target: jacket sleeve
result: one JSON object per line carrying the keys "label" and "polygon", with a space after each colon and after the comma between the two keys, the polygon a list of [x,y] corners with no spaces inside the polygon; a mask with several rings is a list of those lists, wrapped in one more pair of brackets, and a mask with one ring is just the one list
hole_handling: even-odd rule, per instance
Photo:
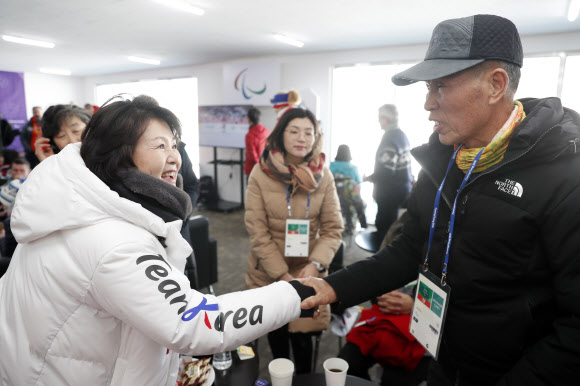
{"label": "jacket sleeve", "polygon": [[192,203],[192,207],[195,208],[199,194],[199,180],[195,174],[193,170],[193,166],[191,161],[185,149],[185,145],[179,145],[184,147],[181,152],[182,156],[182,164],[180,172],[182,173],[183,181],[183,189],[190,197]]}
{"label": "jacket sleeve", "polygon": [[20,134],[20,136],[21,142],[24,148],[25,152],[29,153],[33,153],[32,149],[30,141],[31,141],[31,137],[29,129],[30,125],[30,121],[21,129]]}
{"label": "jacket sleeve", "polygon": [[255,154],[257,153],[256,143],[255,145],[253,138],[249,132],[245,138],[245,146],[246,144],[245,153],[245,160],[244,169],[247,174],[251,174],[251,169],[257,162],[259,155]]}
{"label": "jacket sleeve", "polygon": [[[334,289],[342,306],[347,307],[358,304],[403,286],[417,278],[419,264],[421,260],[421,248],[427,235],[420,225],[418,213],[418,201],[419,194],[412,194],[408,206],[407,217],[404,223],[402,233],[391,244],[372,256],[349,265],[337,272],[324,278]],[[416,183],[414,190],[421,189],[421,183]]]}
{"label": "jacket sleeve", "polygon": [[327,168],[324,173],[328,175],[324,189],[324,195],[320,215],[320,222],[319,237],[316,241],[308,260],[314,260],[322,264],[328,269],[328,268],[340,245],[342,238],[341,234],[344,229],[339,201],[332,174]]}
{"label": "jacket sleeve", "polygon": [[102,258],[92,278],[89,293],[93,300],[112,315],[138,330],[162,346],[180,353],[194,355],[208,354],[233,349],[254,339],[299,317],[301,298],[290,283],[280,282],[262,288],[216,296],[202,294],[190,288],[189,282],[182,272],[161,256],[155,248],[145,243],[128,243],[115,247]]}
{"label": "jacket sleeve", "polygon": [[274,240],[270,232],[268,220],[266,212],[264,197],[262,195],[262,190],[259,185],[257,178],[253,178],[255,173],[262,173],[259,169],[259,165],[256,165],[253,170],[248,182],[248,186],[246,194],[246,201],[245,224],[250,238],[251,252],[259,261],[260,266],[264,269],[268,276],[274,280],[278,279],[283,275],[288,272],[288,267]]}
{"label": "jacket sleeve", "polygon": [[580,211],[580,188],[576,188],[574,192],[561,201],[549,215],[541,230],[543,249],[548,255],[549,266],[553,276],[552,283],[556,300],[553,326],[553,332],[534,344],[514,367],[498,384],[502,386],[526,384],[530,386],[550,384],[559,385],[570,384],[571,380],[578,378],[578,369],[580,369]]}

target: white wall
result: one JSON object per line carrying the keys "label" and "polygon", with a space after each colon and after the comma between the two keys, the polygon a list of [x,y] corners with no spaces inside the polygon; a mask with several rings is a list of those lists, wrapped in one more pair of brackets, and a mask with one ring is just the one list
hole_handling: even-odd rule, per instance
{"label": "white wall", "polygon": [[[394,46],[366,49],[280,56],[271,56],[239,59],[229,62],[242,62],[276,60],[281,63],[281,88],[285,90],[292,88],[299,89],[312,88],[320,98],[320,117],[325,131],[325,150],[327,154],[332,139],[331,104],[332,70],[333,66],[350,65],[357,63],[397,63],[422,60],[428,44],[407,46]],[[97,76],[80,79],[61,77],[50,79],[43,75],[29,75],[31,85],[27,87],[27,107],[37,103],[43,106],[48,104],[73,101],[83,103],[94,100],[94,87],[99,84],[113,83],[144,79],[157,79],[193,76],[198,78],[199,105],[216,105],[223,104],[222,66],[225,62],[207,64]],[[522,37],[525,55],[532,55],[570,51],[580,51],[580,32],[549,35],[538,35]],[[218,169],[220,194],[223,199],[239,202],[239,169],[221,165]],[[213,148],[200,148],[200,173],[213,175],[213,166],[206,163],[213,158]],[[220,149],[217,157],[224,159],[239,159],[238,150]],[[28,103],[35,93],[39,101]]]}
{"label": "white wall", "polygon": [[82,106],[90,100],[84,98],[83,78],[55,75],[50,75],[38,73],[24,73],[24,80],[27,117],[29,118],[33,115],[31,109],[35,106],[41,106],[45,111],[48,106],[55,104],[64,104],[73,103]]}

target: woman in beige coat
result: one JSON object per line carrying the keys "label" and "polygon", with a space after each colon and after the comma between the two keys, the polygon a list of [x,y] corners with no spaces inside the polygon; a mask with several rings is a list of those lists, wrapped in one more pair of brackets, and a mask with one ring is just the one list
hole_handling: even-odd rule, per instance
{"label": "woman in beige coat", "polygon": [[[324,277],[333,258],[340,245],[343,226],[339,202],[332,174],[324,165],[325,155],[321,153],[322,141],[316,119],[310,111],[296,108],[284,113],[268,139],[259,164],[255,165],[250,175],[247,189],[245,221],[251,243],[246,279],[247,288],[256,288],[281,280],[287,281],[308,276]],[[320,309],[321,315],[315,320],[308,318],[300,319],[268,334],[268,339],[274,358],[289,358],[289,348],[291,343],[297,373],[309,372],[312,360],[312,340],[309,332],[326,330],[330,319],[330,310],[327,306]],[[300,223],[305,231],[300,241],[292,241],[292,227],[291,223]]]}

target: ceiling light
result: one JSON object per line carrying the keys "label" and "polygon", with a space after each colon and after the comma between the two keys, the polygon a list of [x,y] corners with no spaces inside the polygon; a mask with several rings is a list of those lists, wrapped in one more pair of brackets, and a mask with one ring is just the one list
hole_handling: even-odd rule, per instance
{"label": "ceiling light", "polygon": [[570,0],[567,18],[571,22],[575,21],[577,19],[580,12],[580,0]]}
{"label": "ceiling light", "polygon": [[133,56],[129,56],[128,58],[130,61],[147,64],[156,65],[160,65],[160,60],[144,58]]}
{"label": "ceiling light", "polygon": [[282,35],[278,34],[274,34],[274,38],[277,40],[290,45],[295,46],[300,48],[304,46],[304,43],[295,39]]}
{"label": "ceiling light", "polygon": [[190,4],[184,0],[152,0],[158,3],[177,10],[188,13],[191,13],[195,15],[201,16],[206,12],[202,9],[194,6]]}
{"label": "ceiling light", "polygon": [[61,69],[41,68],[40,67],[40,72],[48,74],[60,75],[69,76],[71,75],[71,71],[69,70]]}
{"label": "ceiling light", "polygon": [[6,41],[16,43],[35,46],[47,48],[54,48],[55,44],[51,42],[40,41],[36,40],[22,38],[6,35],[2,35],[2,39]]}

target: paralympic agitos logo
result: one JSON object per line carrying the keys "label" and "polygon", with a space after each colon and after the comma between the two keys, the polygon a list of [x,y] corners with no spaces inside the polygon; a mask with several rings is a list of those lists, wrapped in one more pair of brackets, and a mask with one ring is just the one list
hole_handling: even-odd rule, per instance
{"label": "paralympic agitos logo", "polygon": [[[156,262],[145,268],[145,274],[148,279],[154,281],[161,281],[158,286],[158,291],[167,299],[171,298],[168,304],[184,303],[178,310],[176,314],[181,315],[182,320],[187,321],[191,320],[202,311],[204,311],[204,321],[208,329],[212,329],[207,312],[208,311],[219,311],[218,304],[207,304],[208,301],[204,296],[198,305],[190,309],[186,309],[188,305],[185,294],[182,291],[180,285],[173,279],[160,280],[167,277],[172,269],[165,259],[160,255],[145,255],[140,257],[136,260],[136,264],[139,265],[145,262]],[[214,322],[214,328],[219,331],[224,331],[225,324],[229,316],[233,314],[232,324],[234,328],[238,329],[243,327],[247,322],[251,325],[262,324],[263,305],[256,305],[249,311],[243,307],[239,308],[235,312],[230,310],[225,313],[220,312]],[[162,263],[166,266],[159,265]]]}

